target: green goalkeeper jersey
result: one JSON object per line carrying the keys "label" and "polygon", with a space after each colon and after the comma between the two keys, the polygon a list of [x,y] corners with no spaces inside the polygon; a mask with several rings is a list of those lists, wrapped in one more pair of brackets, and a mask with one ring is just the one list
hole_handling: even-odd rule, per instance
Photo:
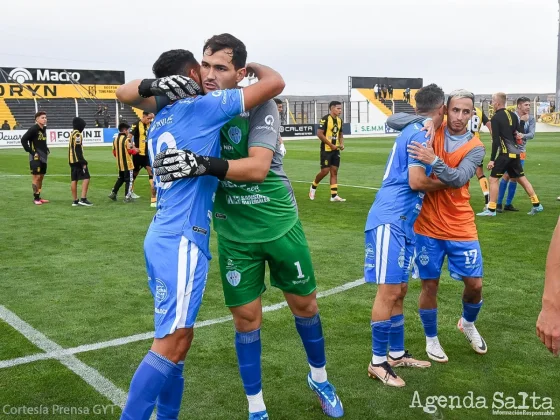
{"label": "green goalkeeper jersey", "polygon": [[298,222],[298,211],[293,189],[282,167],[282,157],[278,150],[279,128],[279,115],[274,101],[270,101],[262,105],[240,115],[229,122],[221,129],[221,157],[230,161],[248,157],[250,147],[262,147],[272,150],[274,154],[270,169],[264,181],[260,183],[221,181],[216,194],[214,209],[214,229],[220,235],[232,241],[244,243],[261,243],[275,240],[287,233]]}

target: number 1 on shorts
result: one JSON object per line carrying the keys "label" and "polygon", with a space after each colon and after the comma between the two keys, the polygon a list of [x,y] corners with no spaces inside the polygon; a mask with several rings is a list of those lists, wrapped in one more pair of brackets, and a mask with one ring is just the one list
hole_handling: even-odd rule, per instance
{"label": "number 1 on shorts", "polygon": [[299,261],[294,263],[298,271],[298,279],[301,279],[305,277],[301,269],[301,266]]}

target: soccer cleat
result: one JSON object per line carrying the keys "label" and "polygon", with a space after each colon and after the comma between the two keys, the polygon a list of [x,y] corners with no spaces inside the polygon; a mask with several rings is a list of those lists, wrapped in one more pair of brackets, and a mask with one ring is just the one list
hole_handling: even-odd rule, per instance
{"label": "soccer cleat", "polygon": [[544,209],[541,203],[536,207],[532,207],[531,211],[526,214],[530,215],[534,215],[538,213],[543,211]]}
{"label": "soccer cleat", "polygon": [[392,358],[389,354],[388,358],[388,362],[392,368],[399,367],[405,367],[426,368],[431,367],[431,363],[427,361],[417,360],[406,350],[403,356],[396,358]]}
{"label": "soccer cleat", "polygon": [[46,199],[40,199],[41,203],[44,204],[49,203],[50,201]]}
{"label": "soccer cleat", "polygon": [[140,196],[139,196],[133,192],[131,194],[131,198],[136,199],[140,198]]}
{"label": "soccer cleat", "polygon": [[117,197],[116,193],[112,192],[108,195],[108,199],[109,198],[114,201],[118,200],[117,199]]}
{"label": "soccer cleat", "polygon": [[78,203],[79,205],[84,206],[93,206],[93,203],[89,202],[90,201],[86,199],[88,198],[82,198]]}
{"label": "soccer cleat", "polygon": [[152,202],[150,205],[150,207],[155,208],[157,208],[157,202]]}
{"label": "soccer cleat", "polygon": [[248,420],[268,420],[269,418],[267,411],[262,411],[254,413],[249,413],[249,417]]}
{"label": "soccer cleat", "polygon": [[344,410],[342,404],[334,386],[327,381],[320,383],[314,382],[309,372],[307,379],[309,387],[315,392],[319,399],[324,414],[330,417],[337,418],[344,416]]}
{"label": "soccer cleat", "polygon": [[501,204],[497,204],[496,207],[496,212],[499,213],[503,213],[503,205]]}
{"label": "soccer cleat", "polygon": [[487,354],[487,346],[484,340],[479,333],[475,327],[474,323],[470,324],[473,326],[465,327],[463,324],[463,318],[461,317],[458,322],[457,327],[460,331],[464,333],[465,336],[469,342],[476,353],[481,354]]}
{"label": "soccer cleat", "polygon": [[347,200],[340,197],[341,196],[336,195],[335,197],[331,197],[330,200],[332,202],[344,202]]}
{"label": "soccer cleat", "polygon": [[432,341],[426,344],[426,353],[430,359],[440,363],[448,363],[448,358],[440,344],[438,338],[434,337]]}
{"label": "soccer cleat", "polygon": [[558,198],[557,196],[557,201],[560,201],[560,195]]}
{"label": "soccer cleat", "polygon": [[315,190],[312,186],[311,188],[310,186],[309,195],[310,200],[314,200],[315,198],[316,188]]}
{"label": "soccer cleat", "polygon": [[486,204],[483,209],[482,212],[484,212],[488,210],[488,205]]}
{"label": "soccer cleat", "polygon": [[517,212],[520,210],[516,208],[511,204],[506,204],[503,209],[504,211]]}
{"label": "soccer cleat", "polygon": [[35,199],[37,200],[33,200],[34,204],[37,205],[41,205],[43,204],[41,200],[39,199]]}
{"label": "soccer cleat", "polygon": [[125,203],[129,203],[133,202],[133,200],[132,196],[128,195],[123,199],[124,204]]}
{"label": "soccer cleat", "polygon": [[379,379],[384,384],[389,386],[398,387],[405,387],[405,382],[398,376],[395,373],[392,369],[391,365],[386,361],[379,365],[374,365],[370,362],[368,369],[368,376],[373,379]]}
{"label": "soccer cleat", "polygon": [[482,212],[477,214],[477,216],[485,216],[494,217],[496,216],[496,212],[493,212],[489,210],[486,210]]}
{"label": "soccer cleat", "polygon": [[72,206],[75,207],[79,206],[79,202],[78,200],[74,200],[72,203]]}

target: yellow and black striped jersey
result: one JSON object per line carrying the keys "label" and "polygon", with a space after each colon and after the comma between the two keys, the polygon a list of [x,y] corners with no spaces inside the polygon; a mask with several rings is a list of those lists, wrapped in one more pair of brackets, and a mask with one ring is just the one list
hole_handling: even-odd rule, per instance
{"label": "yellow and black striped jersey", "polygon": [[83,154],[83,137],[81,132],[74,129],[71,133],[69,141],[68,154],[68,158],[69,164],[81,163],[85,161]]}
{"label": "yellow and black striped jersey", "polygon": [[[339,139],[342,134],[342,122],[341,118],[337,117],[332,117],[329,113],[320,120],[318,129],[324,131],[325,136],[331,143],[335,145],[339,145],[340,143]],[[322,142],[321,143],[321,151],[333,151],[329,146]]]}
{"label": "yellow and black striped jersey", "polygon": [[131,147],[131,143],[126,133],[119,133],[117,137],[113,141],[113,153],[117,160],[117,166],[119,171],[129,171],[134,169],[134,163],[133,165],[132,155],[128,152]]}
{"label": "yellow and black striped jersey", "polygon": [[133,125],[130,130],[134,138],[134,143],[135,147],[139,149],[139,154],[143,156],[147,155],[146,154],[146,150],[147,132],[150,125],[149,124],[145,124],[140,120]]}

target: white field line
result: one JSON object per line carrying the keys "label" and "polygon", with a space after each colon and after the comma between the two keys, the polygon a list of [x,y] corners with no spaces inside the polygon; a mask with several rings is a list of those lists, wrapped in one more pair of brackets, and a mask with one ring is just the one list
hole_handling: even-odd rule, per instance
{"label": "white field line", "polygon": [[[339,186],[346,187],[364,189],[373,190],[377,191],[380,188],[374,187],[365,186],[342,184],[338,184]],[[0,178],[13,178],[30,177],[30,175],[16,174],[0,174]],[[117,177],[117,174],[94,174],[91,178],[100,177]],[[71,176],[68,174],[47,174],[46,177],[65,177],[69,178]],[[289,182],[296,183],[305,183],[312,184],[308,181],[292,180]],[[137,175],[140,177],[148,177],[144,174],[142,175]]]}
{"label": "white field line", "polygon": [[[110,400],[114,404],[123,407],[126,401],[127,394],[102,375],[95,369],[82,362],[76,357],[72,355],[62,355],[52,358],[57,360],[81,378],[103,396]],[[29,340],[32,343],[43,351],[53,354],[62,351],[62,347],[31,326],[5,307],[0,304],[0,318]]]}
{"label": "white field line", "polygon": [[[0,369],[30,363],[35,361],[51,359],[61,359],[80,353],[124,345],[153,338],[154,332],[148,332],[101,342],[100,342],[64,349],[41,334],[44,339],[50,342],[51,347],[45,348],[35,343],[30,337],[25,334],[28,339],[46,352],[7,360],[0,361]],[[340,286],[317,293],[317,297],[320,298],[340,293],[359,286],[365,283],[364,279],[363,278],[346,283]],[[221,317],[195,323],[195,328],[199,328],[227,322],[232,320],[232,315]],[[287,307],[286,301],[279,303],[263,307],[263,312],[272,312]],[[5,319],[2,311],[8,311],[2,306],[0,306],[0,319]],[[21,331],[9,322],[5,321],[8,323],[21,332]]]}

